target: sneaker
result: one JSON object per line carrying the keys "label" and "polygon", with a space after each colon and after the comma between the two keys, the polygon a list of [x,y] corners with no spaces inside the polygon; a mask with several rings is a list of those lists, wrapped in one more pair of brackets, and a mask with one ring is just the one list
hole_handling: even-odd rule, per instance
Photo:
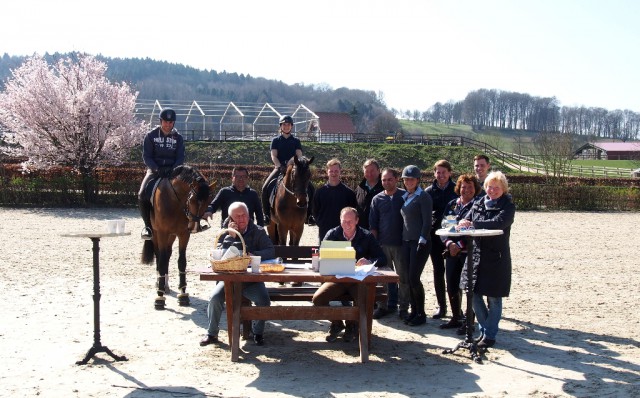
{"label": "sneaker", "polygon": [[399,310],[399,317],[403,322],[409,315],[409,314],[408,310],[404,309],[400,309],[402,310]]}
{"label": "sneaker", "polygon": [[373,319],[378,319],[382,318],[392,312],[390,310],[386,308],[378,307],[375,311],[374,309],[373,316],[372,314]]}
{"label": "sneaker", "polygon": [[152,232],[151,228],[147,227],[145,227],[141,232],[141,239],[146,240],[152,240]]}
{"label": "sneaker", "polygon": [[329,342],[336,342],[340,334],[345,328],[344,324],[342,322],[338,324],[332,324],[328,336],[326,336],[326,341]]}
{"label": "sneaker", "polygon": [[347,343],[348,343],[356,339],[358,334],[358,328],[350,325],[348,326],[347,326],[343,336],[343,341]]}

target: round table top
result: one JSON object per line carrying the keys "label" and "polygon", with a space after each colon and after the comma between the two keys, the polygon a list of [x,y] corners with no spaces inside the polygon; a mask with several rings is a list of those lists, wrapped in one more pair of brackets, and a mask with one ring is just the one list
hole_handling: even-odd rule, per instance
{"label": "round table top", "polygon": [[502,235],[504,230],[493,229],[495,230],[485,229],[477,229],[458,231],[453,232],[448,229],[439,229],[435,231],[435,235],[442,236],[475,236],[479,237],[492,236]]}
{"label": "round table top", "polygon": [[102,232],[78,231],[80,232],[73,232],[61,234],[62,237],[71,237],[92,238],[97,238],[114,237],[131,235],[131,232],[116,233]]}

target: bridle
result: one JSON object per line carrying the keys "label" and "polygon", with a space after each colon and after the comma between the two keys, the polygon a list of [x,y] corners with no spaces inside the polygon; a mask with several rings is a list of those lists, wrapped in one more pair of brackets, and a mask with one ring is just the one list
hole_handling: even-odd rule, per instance
{"label": "bridle", "polygon": [[298,166],[294,163],[289,176],[290,183],[292,186],[292,188],[287,187],[287,181],[284,181],[282,184],[286,192],[297,198],[304,196],[308,203],[308,198],[306,186],[300,183],[296,185],[296,181]]}
{"label": "bridle", "polygon": [[[202,179],[199,175],[189,183],[189,193],[187,194],[187,198],[184,205],[183,211],[188,221],[197,225],[197,232],[200,232],[210,228],[208,221],[204,221],[208,224],[203,226],[199,223],[203,219],[202,215],[194,214],[190,209],[190,205],[195,197],[196,203],[196,209],[200,209],[202,207],[202,203],[207,201],[208,197],[202,200],[198,198],[199,188],[197,191],[196,187],[199,187]],[[181,200],[180,196],[176,190],[171,179],[170,181],[170,185],[179,203]],[[187,182],[183,178],[182,181]]]}

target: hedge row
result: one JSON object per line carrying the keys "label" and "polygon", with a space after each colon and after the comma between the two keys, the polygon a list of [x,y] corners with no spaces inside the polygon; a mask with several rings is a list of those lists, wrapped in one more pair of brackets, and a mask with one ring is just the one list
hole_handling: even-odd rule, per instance
{"label": "hedge row", "polygon": [[[58,167],[24,174],[16,163],[0,165],[0,206],[25,206],[52,207],[83,206],[128,207],[136,205],[139,186],[145,171],[139,164],[126,165],[122,167],[98,170],[96,179],[98,189],[95,203],[86,203],[83,194],[81,176],[64,167]],[[519,210],[634,211],[640,210],[640,179],[565,178],[561,179],[554,179],[543,176],[508,175],[510,189]],[[229,185],[233,165],[195,165],[210,182],[216,181],[217,187]],[[262,183],[272,169],[267,166],[248,165],[253,188],[260,191]],[[354,189],[362,178],[361,169],[350,169],[343,172],[343,182]],[[326,180],[322,169],[316,168],[313,181],[316,186],[320,185]],[[422,180],[425,184],[433,179],[432,171],[424,171]]]}

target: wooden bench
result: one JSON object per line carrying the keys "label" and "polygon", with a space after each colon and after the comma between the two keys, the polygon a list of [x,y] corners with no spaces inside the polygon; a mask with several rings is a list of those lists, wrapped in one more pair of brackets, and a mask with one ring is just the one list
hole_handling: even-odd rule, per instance
{"label": "wooden bench", "polygon": [[[271,302],[286,301],[290,301],[311,302],[313,296],[320,285],[297,285],[287,286],[283,285],[275,287],[267,287]],[[275,245],[275,256],[282,258],[284,263],[297,264],[311,263],[311,254],[314,246],[289,246]],[[376,286],[375,302],[386,302],[388,298],[384,286]],[[242,339],[248,339],[251,331],[251,320],[242,319]],[[335,301],[352,301],[352,297],[346,295],[341,297],[337,297]],[[249,301],[243,297],[243,305],[250,305]]]}

